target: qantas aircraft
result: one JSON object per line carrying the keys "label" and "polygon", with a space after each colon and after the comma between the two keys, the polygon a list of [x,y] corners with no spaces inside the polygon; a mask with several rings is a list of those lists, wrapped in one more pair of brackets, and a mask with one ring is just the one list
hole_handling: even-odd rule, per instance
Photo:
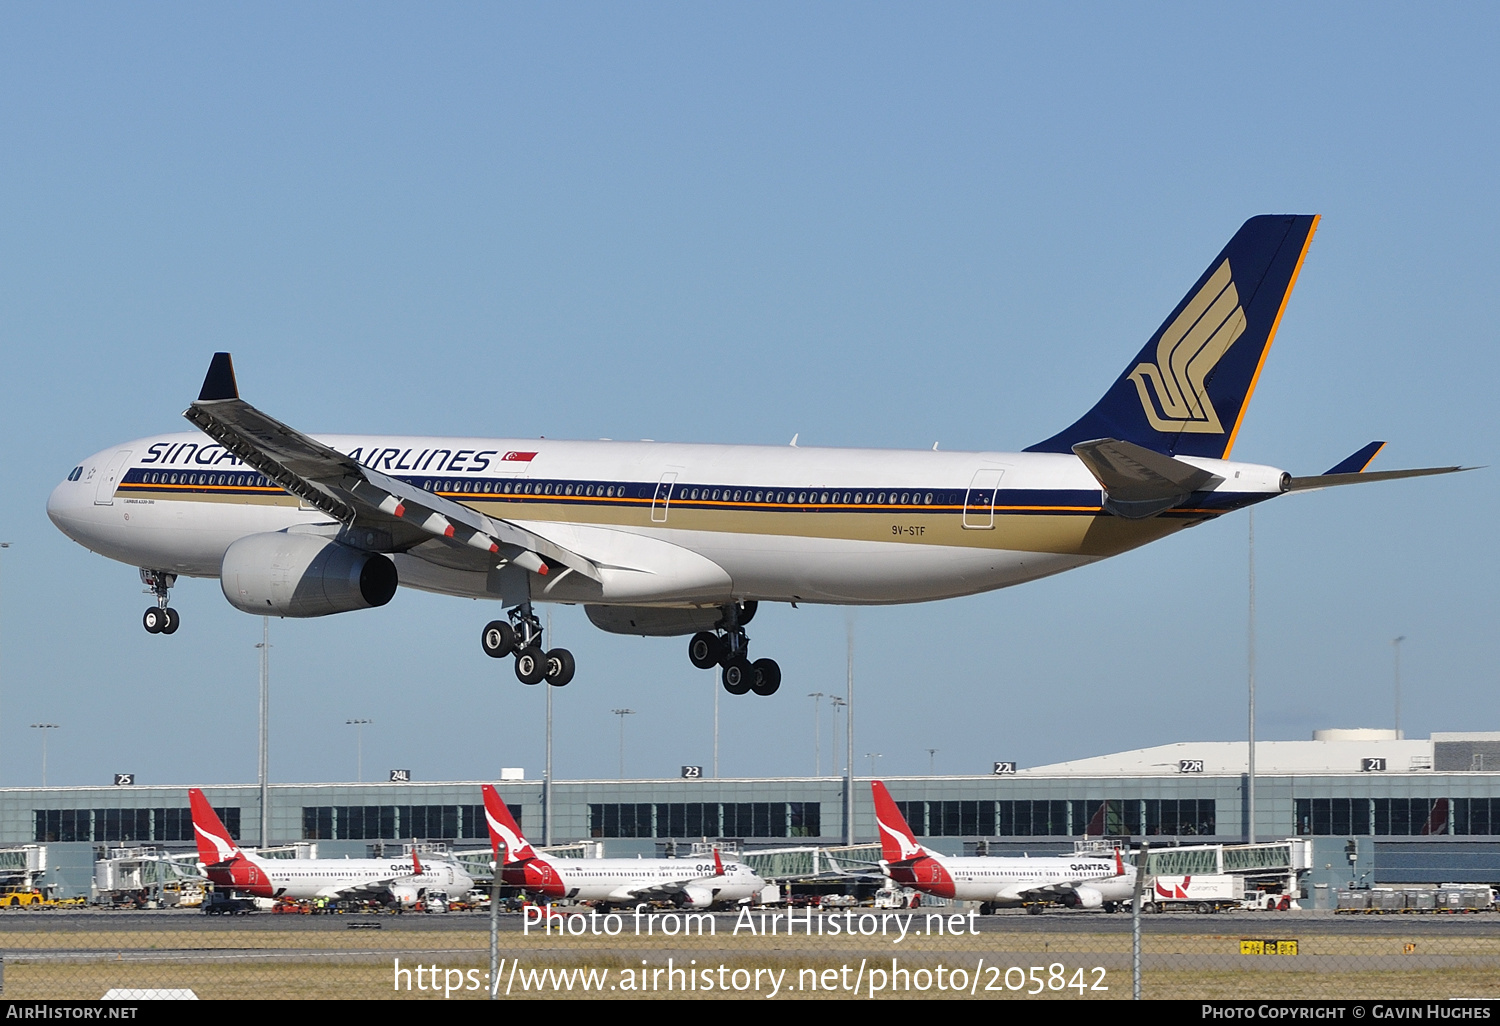
{"label": "qantas aircraft", "polygon": [[628,905],[656,900],[672,900],[683,907],[699,909],[749,901],[767,886],[765,881],[740,862],[723,863],[716,849],[710,859],[549,859],[535,853],[492,785],[483,785],[484,804],[496,862],[501,864],[501,882],[544,896],[608,905]]}
{"label": "qantas aircraft", "polygon": [[882,869],[893,882],[944,898],[981,902],[997,907],[1027,906],[1029,911],[1041,912],[1041,902],[1053,901],[1073,907],[1114,909],[1133,898],[1136,868],[1125,865],[1118,849],[1113,860],[1086,856],[1067,858],[961,857],[943,856],[918,844],[910,827],[881,780],[871,782],[882,849]]}
{"label": "qantas aircraft", "polygon": [[379,898],[408,908],[436,893],[462,899],[473,887],[473,880],[454,859],[431,860],[424,866],[414,849],[409,859],[291,859],[263,858],[241,851],[199,788],[190,790],[190,805],[198,852],[208,878],[219,888],[259,897],[305,899]]}
{"label": "qantas aircraft", "polygon": [[1246,221],[1097,404],[1068,428],[1019,452],[952,452],[541,440],[307,435],[241,400],[229,353],[215,354],[198,398],[184,414],[200,431],[143,438],[102,449],[75,467],[48,499],[48,515],[65,534],[98,553],[137,567],[158,600],[142,617],[147,631],[172,635],[180,621],[167,596],[178,575],[217,577],[230,604],[252,614],[311,617],[384,605],[401,586],[499,602],[508,615],[483,626],[482,648],[496,659],[513,655],[519,680],[563,686],[574,676],[574,658],[565,648],[546,649],[534,602],[582,603],[592,623],[609,632],[653,636],[690,635],[689,658],[700,669],[718,668],[730,693],[774,694],[782,675],[774,659],[750,660],[746,628],[761,602],[884,604],[944,599],[1019,584],[1103,559],[1286,492],[1458,470],[1452,467],[1365,473],[1383,443],[1371,443],[1321,476],[1295,477],[1277,467],[1230,461],[1236,435],[1318,221],[1313,215],[1266,215]]}

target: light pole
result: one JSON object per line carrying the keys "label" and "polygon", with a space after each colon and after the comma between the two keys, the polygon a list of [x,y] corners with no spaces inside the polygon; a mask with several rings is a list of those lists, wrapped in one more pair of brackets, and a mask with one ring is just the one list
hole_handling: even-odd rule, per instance
{"label": "light pole", "polygon": [[269,700],[269,616],[263,616],[263,640],[256,647],[260,652],[259,735],[258,768],[260,819],[260,844],[262,848],[269,846],[270,813],[268,787]]}
{"label": "light pole", "polygon": [[373,723],[373,719],[347,719],[345,725],[355,725],[357,730],[357,782],[362,783],[362,729],[364,725],[368,725]]}
{"label": "light pole", "polygon": [[1256,599],[1254,513],[1252,508],[1248,518],[1248,602],[1247,623],[1248,751],[1245,797],[1246,811],[1247,843],[1254,845],[1257,839],[1256,808],[1256,763],[1255,759],[1256,729],[1255,689],[1256,661]]}
{"label": "light pole", "polygon": [[935,755],[938,749],[934,748],[930,748],[926,749],[929,755],[929,776],[935,776]]}
{"label": "light pole", "polygon": [[11,544],[10,542],[0,542],[0,550],[4,550],[9,548]]}
{"label": "light pole", "polygon": [[1395,730],[1397,739],[1402,738],[1401,725],[1401,694],[1400,649],[1401,643],[1405,640],[1405,636],[1397,636],[1392,642],[1394,653],[1394,692]]}
{"label": "light pole", "polygon": [[622,781],[625,777],[624,760],[624,724],[626,716],[636,714],[635,710],[627,708],[617,708],[610,711],[619,717],[619,776]]}
{"label": "light pole", "polygon": [[54,723],[34,723],[29,726],[42,731],[42,739],[41,784],[45,788],[47,773],[47,730],[56,729],[60,726]]}
{"label": "light pole", "polygon": [[819,711],[821,698],[826,697],[825,693],[815,692],[806,696],[814,699],[815,712],[814,716],[815,754],[815,777],[820,776],[821,767]]}
{"label": "light pole", "polygon": [[831,724],[831,760],[830,773],[839,772],[839,748],[838,744],[839,732],[837,726],[837,714],[848,704],[841,696],[830,696],[830,704],[834,714]]}
{"label": "light pole", "polygon": [[871,778],[873,779],[877,776],[876,769],[876,760],[883,757],[883,753],[866,753],[865,757],[871,760]]}

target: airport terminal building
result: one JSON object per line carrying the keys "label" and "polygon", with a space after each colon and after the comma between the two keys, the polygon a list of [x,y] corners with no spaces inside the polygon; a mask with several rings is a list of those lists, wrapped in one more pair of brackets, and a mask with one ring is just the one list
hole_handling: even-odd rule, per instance
{"label": "airport terminal building", "polygon": [[[850,827],[856,843],[877,838],[868,779],[856,777],[851,811],[841,777],[559,780],[552,786],[550,833],[545,822],[545,782],[535,779],[457,782],[274,784],[270,787],[270,843],[310,842],[321,857],[363,856],[374,846],[417,839],[443,841],[462,851],[489,847],[479,786],[493,781],[532,843],[590,841],[594,851],[616,857],[670,851],[694,841],[722,839],[742,849],[843,844]],[[1394,883],[1500,883],[1500,733],[1438,733],[1427,739],[1402,739],[1389,730],[1330,730],[1307,741],[1258,742],[1254,825],[1259,841],[1300,836],[1314,841],[1310,882],[1336,887]],[[1032,768],[998,764],[994,775],[884,778],[918,836],[939,852],[1042,855],[1070,852],[1083,837],[1127,837],[1160,845],[1244,842],[1249,827],[1245,742],[1187,742]],[[122,783],[116,786],[0,789],[0,846],[42,844],[48,848],[48,880],[66,894],[88,894],[95,856],[108,847],[159,845],[174,851],[194,848],[186,783],[171,786]],[[259,843],[259,788],[248,784],[203,787],[230,831],[249,847]]]}

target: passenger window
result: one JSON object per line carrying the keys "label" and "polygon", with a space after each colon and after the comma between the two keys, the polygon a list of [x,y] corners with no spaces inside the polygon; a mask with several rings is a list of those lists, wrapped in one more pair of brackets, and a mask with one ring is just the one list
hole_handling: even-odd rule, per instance
{"label": "passenger window", "polygon": [[933,493],[926,493],[924,500],[924,504],[932,504],[933,500]]}

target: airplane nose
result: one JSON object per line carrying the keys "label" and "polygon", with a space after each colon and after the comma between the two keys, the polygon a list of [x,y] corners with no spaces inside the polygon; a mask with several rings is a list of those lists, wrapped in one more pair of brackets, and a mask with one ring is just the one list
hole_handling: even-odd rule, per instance
{"label": "airplane nose", "polygon": [[87,496],[86,489],[81,483],[64,480],[53,489],[47,501],[47,515],[58,529],[71,538],[78,541],[80,511]]}

